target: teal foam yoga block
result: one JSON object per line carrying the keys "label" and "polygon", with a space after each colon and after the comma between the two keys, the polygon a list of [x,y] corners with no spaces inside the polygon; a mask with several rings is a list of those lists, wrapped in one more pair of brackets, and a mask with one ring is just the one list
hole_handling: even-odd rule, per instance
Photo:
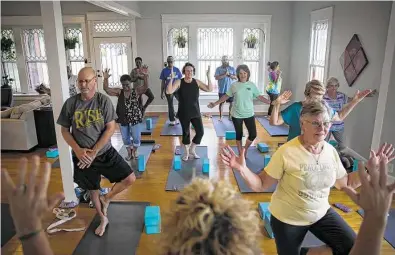
{"label": "teal foam yoga block", "polygon": [[180,170],[181,168],[181,157],[179,155],[175,155],[177,156],[174,156],[173,165],[174,170]]}
{"label": "teal foam yoga block", "polygon": [[161,233],[161,226],[159,225],[155,225],[151,226],[145,226],[145,230],[146,234],[150,235],[153,234],[157,234]]}
{"label": "teal foam yoga block", "polygon": [[139,155],[138,158],[138,171],[142,172],[145,171],[146,165],[145,159],[145,155]]}
{"label": "teal foam yoga block", "polygon": [[209,159],[207,159],[207,158],[203,160],[203,164],[202,171],[204,173],[209,173],[210,164]]}
{"label": "teal foam yoga block", "polygon": [[151,130],[152,128],[152,118],[147,118],[146,121],[146,128],[147,130]]}
{"label": "teal foam yoga block", "polygon": [[58,150],[51,150],[46,152],[46,157],[49,158],[55,158],[59,156],[59,154]]}
{"label": "teal foam yoga block", "polygon": [[235,140],[236,138],[236,132],[234,131],[226,131],[225,136],[226,140]]}
{"label": "teal foam yoga block", "polygon": [[258,146],[258,150],[263,153],[268,152],[269,152],[269,148],[267,144],[263,143],[258,143],[257,148]]}
{"label": "teal foam yoga block", "polygon": [[145,213],[144,220],[146,226],[151,226],[160,225],[161,221],[160,211],[160,207],[158,206],[147,206],[145,210]]}
{"label": "teal foam yoga block", "polygon": [[268,164],[271,158],[271,156],[267,154],[265,155],[264,156],[264,166],[265,168]]}

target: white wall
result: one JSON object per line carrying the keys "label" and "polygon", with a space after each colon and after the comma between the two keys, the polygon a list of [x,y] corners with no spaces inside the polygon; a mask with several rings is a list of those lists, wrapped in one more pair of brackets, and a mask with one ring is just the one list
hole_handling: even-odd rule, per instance
{"label": "white wall", "polygon": [[395,95],[395,54],[394,52],[393,60],[390,83],[388,91],[385,113],[383,126],[381,139],[381,143],[387,142],[388,143],[395,145],[395,101],[393,100]]}
{"label": "white wall", "polygon": [[[40,2],[38,1],[1,1],[1,16],[41,16]],[[87,12],[98,12],[107,11],[107,10],[84,1],[62,1],[61,3],[62,15],[83,15]]]}
{"label": "white wall", "polygon": [[[291,62],[291,77],[295,100],[303,100],[303,95],[304,87],[307,81],[307,75],[309,55],[310,13],[312,11],[330,6],[334,6],[331,49],[329,65],[329,76],[334,76],[338,78],[341,84],[340,90],[349,95],[352,96],[357,89],[361,90],[370,88],[375,89],[379,89],[383,61],[388,29],[391,7],[392,2],[295,2],[293,10],[292,31]],[[365,99],[346,119],[346,135],[348,145],[359,153],[366,157],[368,154],[372,140],[374,122],[377,103],[377,97]],[[339,58],[347,45],[353,34],[358,34],[366,53],[369,64],[351,88],[349,88],[344,77],[339,60]]]}
{"label": "white wall", "polygon": [[[163,66],[162,45],[162,35],[161,14],[239,14],[251,14],[272,15],[271,40],[271,47],[270,56],[271,60],[278,60],[283,69],[284,79],[284,88],[289,87],[289,65],[290,59],[291,25],[292,7],[293,3],[289,2],[139,2],[140,11],[142,18],[136,19],[137,35],[137,45],[138,55],[142,57],[145,63],[150,66],[150,85],[155,95],[154,105],[165,105],[166,101],[160,99],[160,84],[159,75]],[[202,100],[201,104],[207,103]]]}

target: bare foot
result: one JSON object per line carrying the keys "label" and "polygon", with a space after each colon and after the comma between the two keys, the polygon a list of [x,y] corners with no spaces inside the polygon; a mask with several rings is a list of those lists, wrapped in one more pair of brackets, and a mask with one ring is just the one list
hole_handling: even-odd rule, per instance
{"label": "bare foot", "polygon": [[100,196],[99,198],[102,205],[102,211],[105,217],[106,215],[107,217],[107,210],[110,202],[106,200],[107,199],[103,196]]}
{"label": "bare foot", "polygon": [[95,234],[99,236],[103,236],[104,233],[106,229],[107,224],[108,226],[109,221],[107,217],[103,217],[100,224],[95,231]]}

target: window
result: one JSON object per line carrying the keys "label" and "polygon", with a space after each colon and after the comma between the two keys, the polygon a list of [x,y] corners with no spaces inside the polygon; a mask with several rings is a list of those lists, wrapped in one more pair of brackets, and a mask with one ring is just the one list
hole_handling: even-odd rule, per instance
{"label": "window", "polygon": [[[249,67],[250,71],[250,81],[254,83],[259,87],[260,79],[259,75],[264,72],[258,72],[264,68],[260,68],[261,51],[260,46],[264,41],[264,37],[261,29],[255,28],[244,28],[243,37],[243,57],[244,63]],[[245,41],[256,41],[256,43],[248,43]]]}
{"label": "window", "polygon": [[173,28],[169,30],[168,35],[167,45],[168,49],[168,55],[173,56],[174,62],[174,66],[180,69],[181,72],[181,70],[185,64],[185,63],[189,61],[189,56],[188,49],[189,51],[188,43],[189,42],[183,43],[182,39],[179,38],[184,38],[188,40],[189,36],[188,35],[188,29],[187,27],[183,27],[181,28]]}
{"label": "window", "polygon": [[13,31],[12,29],[3,29],[2,32],[1,37],[4,38],[10,39],[14,42],[11,47],[11,51],[10,54],[6,54],[6,53],[2,51],[1,58],[2,64],[1,66],[2,76],[8,75],[8,78],[14,80],[10,83],[12,87],[15,92],[21,92],[20,82],[19,77],[19,75],[16,62],[15,43]]}
{"label": "window", "polygon": [[102,69],[103,70],[107,68],[111,69],[111,75],[109,79],[109,88],[121,88],[122,85],[119,79],[123,74],[127,74],[131,71],[128,70],[128,63],[127,44],[122,42],[106,43],[99,43],[100,53],[100,58]]}
{"label": "window", "polygon": [[[211,76],[213,76],[217,67],[218,67],[222,64],[221,60],[222,56],[227,55],[229,58],[229,64],[233,67],[233,28],[197,28],[197,45],[198,49],[197,54],[197,69],[196,78],[204,82],[207,82],[206,72],[209,65],[211,70]],[[216,80],[212,77],[210,77],[214,87],[213,93],[218,94],[218,84]]]}
{"label": "window", "polygon": [[23,30],[22,34],[23,40],[23,46],[26,63],[28,75],[29,90],[33,91],[37,85],[43,83],[47,86],[49,86],[49,81],[47,61],[44,39],[44,30],[41,28],[35,28],[33,29],[27,29]]}
{"label": "window", "polygon": [[324,9],[318,10],[311,13],[311,22],[310,45],[310,55],[308,75],[308,80],[316,79],[324,83],[327,78],[328,68],[328,59],[330,48],[331,23],[332,21],[332,7]]}
{"label": "window", "polygon": [[65,37],[74,38],[74,37],[78,38],[78,42],[76,45],[75,49],[69,49],[68,52],[66,50],[66,54],[70,62],[71,68],[74,75],[78,74],[79,70],[85,66],[85,60],[84,55],[83,44],[82,29],[77,27],[65,27]]}

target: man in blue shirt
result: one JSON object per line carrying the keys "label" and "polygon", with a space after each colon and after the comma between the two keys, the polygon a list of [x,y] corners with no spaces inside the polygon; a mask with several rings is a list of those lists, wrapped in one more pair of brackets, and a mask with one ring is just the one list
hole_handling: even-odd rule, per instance
{"label": "man in blue shirt", "polygon": [[[174,76],[174,80],[177,80],[182,78],[182,74],[178,68],[174,66],[174,60],[172,56],[168,56],[167,59],[167,67],[165,67],[162,71],[160,75],[161,83],[161,98],[164,99],[164,93],[169,82],[170,82],[171,78],[171,71],[173,68]],[[166,94],[166,98],[168,103],[168,113],[169,117],[170,125],[174,125],[178,124],[178,121],[176,121],[174,108],[173,101],[174,95],[178,101],[178,95],[176,91],[175,93],[171,94]]]}
{"label": "man in blue shirt", "polygon": [[[235,68],[229,65],[229,60],[227,56],[223,56],[222,59],[222,65],[218,67],[217,68],[215,74],[215,78],[218,82],[218,92],[219,98],[226,94],[234,80],[237,80],[236,71],[235,73]],[[225,101],[229,103],[229,120],[231,120],[230,112],[232,107],[233,97],[231,97],[227,100]],[[219,104],[219,108],[220,120],[222,120],[222,108],[224,103],[220,103],[222,104]]]}

